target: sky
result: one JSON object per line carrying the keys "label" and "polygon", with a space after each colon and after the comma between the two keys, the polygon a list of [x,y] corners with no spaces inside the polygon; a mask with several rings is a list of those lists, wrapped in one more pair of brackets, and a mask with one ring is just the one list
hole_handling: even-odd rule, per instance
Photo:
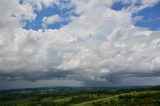
{"label": "sky", "polygon": [[71,86],[74,87],[90,87],[95,86],[99,87],[116,86],[133,86],[156,85],[160,85],[160,0],[0,0],[0,77],[0,89],[30,88],[35,87]]}

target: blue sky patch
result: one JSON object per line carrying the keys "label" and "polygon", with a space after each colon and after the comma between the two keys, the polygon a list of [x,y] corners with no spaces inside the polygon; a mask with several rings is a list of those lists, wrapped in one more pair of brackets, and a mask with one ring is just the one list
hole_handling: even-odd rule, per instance
{"label": "blue sky patch", "polygon": [[137,13],[133,14],[132,18],[133,16],[133,18],[137,17],[141,17],[139,20],[135,21],[134,25],[135,23],[135,27],[136,26],[147,28],[151,30],[156,30],[160,29],[160,2],[151,7],[146,8],[142,10]]}
{"label": "blue sky patch", "polygon": [[111,8],[114,10],[119,11],[123,9],[125,9],[132,5],[136,7],[138,7],[142,5],[142,3],[140,1],[136,2],[132,3],[134,2],[129,1],[125,1],[121,0],[121,1],[114,2]]}
{"label": "blue sky patch", "polygon": [[[31,20],[25,20],[25,25],[22,27],[25,29],[30,30],[28,29],[38,30],[43,28],[43,23],[42,21],[44,17],[49,17],[53,15],[57,15],[61,18],[60,21],[58,21],[52,24],[47,25],[47,29],[58,29],[64,26],[69,24],[71,20],[70,21],[70,16],[79,16],[74,11],[74,7],[66,8],[61,8],[61,5],[53,5],[52,7],[44,8],[40,11],[35,10],[34,13],[38,16],[36,16],[35,20],[29,21]],[[155,30],[160,29],[160,2],[151,7],[148,7],[136,13],[132,14],[132,18],[135,19],[136,17],[140,17],[140,19],[135,21],[134,20],[134,25],[140,27],[147,28],[151,30]],[[120,11],[129,7],[133,3],[129,2],[125,2],[119,1],[113,4],[111,8],[114,10],[119,11]],[[65,5],[66,2],[66,6],[69,2],[66,0],[61,0],[62,5]],[[133,4],[135,5],[133,6],[141,6],[141,2],[137,2]],[[21,0],[20,3],[23,1],[24,0]]]}
{"label": "blue sky patch", "polygon": [[54,15],[59,15],[61,19],[60,21],[54,23],[47,26],[47,29],[58,29],[65,25],[70,24],[68,23],[72,20],[70,20],[70,16],[78,16],[78,15],[74,13],[74,7],[68,8],[61,8],[60,6],[54,5],[54,6],[46,8],[44,8],[40,11],[34,10],[36,11],[34,11],[37,16],[36,16],[35,20],[32,21],[28,20],[25,21],[25,24],[23,28],[29,30],[29,29],[38,30],[43,28],[43,24],[42,26],[43,22],[42,21],[44,17],[48,17]]}
{"label": "blue sky patch", "polygon": [[126,8],[132,4],[130,2],[126,3],[125,3],[121,1],[117,1],[119,2],[115,2],[112,6],[111,8],[114,10],[119,11],[123,9],[124,8]]}

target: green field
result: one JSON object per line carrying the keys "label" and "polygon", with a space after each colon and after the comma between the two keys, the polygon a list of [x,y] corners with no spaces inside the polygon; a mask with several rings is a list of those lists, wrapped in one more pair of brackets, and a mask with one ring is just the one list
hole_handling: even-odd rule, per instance
{"label": "green field", "polygon": [[105,88],[71,88],[67,87],[55,88],[50,88],[30,89],[14,90],[10,90],[0,91],[0,106],[160,106],[160,88],[158,85],[157,87],[137,88],[132,89],[110,88],[111,89]]}

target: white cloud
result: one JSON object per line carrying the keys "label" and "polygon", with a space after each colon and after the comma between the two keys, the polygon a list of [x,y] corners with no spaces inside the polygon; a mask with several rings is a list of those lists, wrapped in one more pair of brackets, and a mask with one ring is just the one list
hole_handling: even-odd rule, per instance
{"label": "white cloud", "polygon": [[58,22],[60,19],[59,15],[54,15],[47,17],[43,17],[43,21],[42,19],[43,25],[42,23],[43,28],[46,28],[48,25],[53,24],[56,22]]}
{"label": "white cloud", "polygon": [[[37,31],[31,30],[26,30],[22,28],[20,21],[25,17],[21,17],[22,15],[32,20],[35,15],[33,11],[33,7],[27,3],[21,5],[17,2],[19,1],[11,0],[9,4],[6,0],[2,0],[0,3],[0,11],[5,13],[2,15],[1,13],[0,24],[0,78],[3,79],[16,79],[39,80],[57,78],[67,79],[84,80],[96,80],[105,79],[109,81],[113,81],[118,80],[122,78],[126,78],[130,76],[155,76],[159,75],[160,54],[160,42],[159,31],[151,31],[146,29],[140,28],[135,27],[133,24],[130,11],[127,10],[117,11],[111,9],[112,1],[104,0],[103,3],[95,0],[81,1],[73,1],[71,5],[76,5],[75,11],[78,13],[82,13],[80,17],[69,17],[72,19],[70,23],[58,30],[56,29],[46,29],[44,33],[41,29]],[[50,17],[44,17],[43,21],[45,25],[51,24],[59,20],[61,18],[57,15],[54,15]],[[46,1],[44,4],[49,7],[50,1]],[[40,5],[42,1],[36,1],[36,5]],[[15,13],[16,17],[11,16]]]}
{"label": "white cloud", "polygon": [[58,0],[24,0],[23,3],[24,4],[29,4],[33,6],[33,9],[39,10],[39,11],[43,9],[44,8],[45,8],[58,4]]}
{"label": "white cloud", "polygon": [[94,0],[84,0],[76,1],[72,0],[72,2],[76,7],[76,11],[77,13],[81,13],[89,11],[93,9],[96,9],[98,7],[110,7],[113,3],[114,0],[100,0],[102,1]]}
{"label": "white cloud", "polygon": [[19,27],[19,25],[22,20],[22,18],[24,19],[28,19],[30,20],[35,18],[35,14],[34,14],[31,6],[27,4],[21,5],[19,4],[18,0],[1,0],[0,3],[1,4],[0,8],[0,12],[4,14],[1,14],[0,23],[0,28],[7,28],[7,27],[11,29],[11,30],[16,27]]}

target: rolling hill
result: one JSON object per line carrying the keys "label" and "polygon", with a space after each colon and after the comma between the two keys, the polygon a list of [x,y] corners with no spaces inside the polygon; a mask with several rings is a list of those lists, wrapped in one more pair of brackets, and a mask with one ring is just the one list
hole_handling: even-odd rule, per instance
{"label": "rolling hill", "polygon": [[159,106],[160,104],[160,86],[155,86],[157,87],[140,87],[136,88],[130,87],[103,88],[87,88],[83,87],[79,88],[66,87],[46,88],[31,89],[11,90],[6,90],[0,91],[0,106]]}

